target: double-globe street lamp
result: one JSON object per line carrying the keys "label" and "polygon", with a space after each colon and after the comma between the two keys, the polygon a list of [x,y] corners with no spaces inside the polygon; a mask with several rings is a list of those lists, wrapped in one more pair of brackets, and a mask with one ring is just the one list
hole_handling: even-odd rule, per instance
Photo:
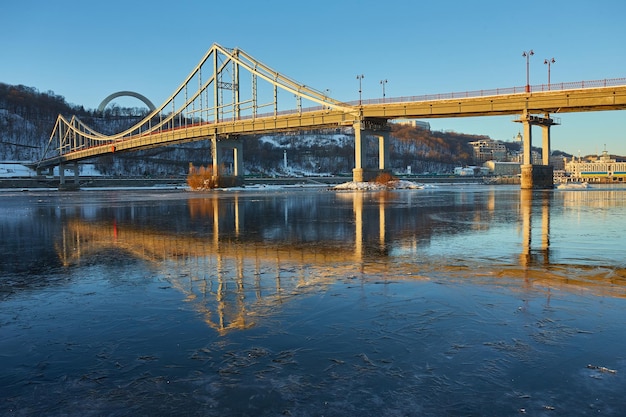
{"label": "double-globe street lamp", "polygon": [[380,83],[382,87],[383,101],[384,104],[385,100],[385,84],[389,81],[385,79],[383,80],[381,80]]}
{"label": "double-globe street lamp", "polygon": [[364,77],[364,75],[362,73],[361,75],[357,75],[356,77],[359,81],[359,106],[361,105],[362,101],[362,80]]}
{"label": "double-globe street lamp", "polygon": [[550,78],[550,70],[551,64],[556,62],[554,58],[550,58],[552,59],[545,59],[543,63],[548,65],[548,89],[549,91],[551,87],[549,86],[551,85]]}
{"label": "double-globe street lamp", "polygon": [[525,50],[522,55],[522,56],[526,58],[526,86],[525,90],[527,93],[530,92],[529,75],[529,60],[530,56],[534,55],[534,53],[532,49],[527,52]]}

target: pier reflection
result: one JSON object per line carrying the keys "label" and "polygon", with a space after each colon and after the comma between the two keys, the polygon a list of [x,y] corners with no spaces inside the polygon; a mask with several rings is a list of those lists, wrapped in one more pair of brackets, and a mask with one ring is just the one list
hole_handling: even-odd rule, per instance
{"label": "pier reflection", "polygon": [[550,245],[550,218],[555,198],[564,199],[563,206],[568,207],[569,199],[584,198],[585,192],[574,195],[523,190],[500,200],[496,191],[424,197],[414,193],[332,193],[320,199],[319,195],[305,193],[289,198],[279,195],[229,195],[215,194],[187,199],[165,208],[143,205],[132,207],[103,207],[100,213],[87,215],[80,210],[63,214],[61,236],[56,245],[57,254],[65,267],[73,267],[100,253],[111,251],[147,262],[171,283],[200,314],[209,326],[221,332],[253,326],[258,316],[264,316],[293,297],[312,291],[323,291],[340,280],[350,280],[367,276],[382,280],[419,279],[436,270],[438,274],[454,274],[472,267],[489,268],[478,255],[466,255],[463,267],[429,259],[420,248],[427,248],[433,236],[485,233],[494,224],[518,224],[521,228],[521,251],[513,265],[491,265],[502,276],[517,280],[523,288],[529,285],[573,289],[587,288],[599,293],[624,297],[625,271],[621,268],[602,269],[592,265],[575,265],[554,258]]}
{"label": "pier reflection", "polygon": [[523,278],[524,285],[548,289],[555,288],[562,290],[578,292],[582,290],[601,296],[626,297],[626,269],[623,263],[617,264],[611,262],[603,263],[596,242],[586,242],[593,247],[588,251],[593,255],[589,258],[569,259],[557,256],[551,248],[551,218],[554,204],[562,210],[588,211],[592,207],[602,207],[606,208],[626,206],[623,192],[608,190],[596,190],[592,192],[569,191],[556,193],[549,191],[520,190],[520,213],[522,233],[522,250],[519,257],[519,268],[512,268],[503,272],[509,276]]}
{"label": "pier reflection", "polygon": [[[520,255],[520,264],[525,267],[535,264],[549,265],[550,261],[550,205],[552,193],[548,191],[521,190],[520,195],[520,201],[522,224],[522,252]],[[534,233],[539,233],[540,241],[540,245],[533,245],[533,206],[538,204],[539,208],[534,216],[539,215],[541,228]]]}

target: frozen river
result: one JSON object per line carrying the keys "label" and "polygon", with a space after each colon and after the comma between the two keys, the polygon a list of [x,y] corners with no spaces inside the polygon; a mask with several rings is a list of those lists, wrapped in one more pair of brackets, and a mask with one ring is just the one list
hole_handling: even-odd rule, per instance
{"label": "frozen river", "polygon": [[331,191],[320,188],[196,192],[133,190],[0,192],[0,415],[15,416],[506,416],[622,416],[626,407],[626,188],[594,188],[586,190],[519,191],[518,186],[457,185],[418,190],[374,191]]}

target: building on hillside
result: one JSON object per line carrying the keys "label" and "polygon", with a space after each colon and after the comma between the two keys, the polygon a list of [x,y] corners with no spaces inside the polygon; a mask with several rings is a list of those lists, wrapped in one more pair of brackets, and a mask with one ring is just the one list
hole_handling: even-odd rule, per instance
{"label": "building on hillside", "polygon": [[[556,169],[563,170],[564,168],[564,158],[559,155],[551,155],[549,159],[549,164],[553,166],[555,170]],[[532,164],[537,165],[543,165],[543,161],[541,153],[533,150],[531,153]],[[522,165],[523,153],[519,153],[520,154],[512,155],[510,157],[510,162],[516,162]]]}
{"label": "building on hillside", "polygon": [[[531,150],[531,158],[532,162],[531,163],[535,165],[542,165],[543,161],[541,153],[538,152],[533,150],[532,152]],[[510,159],[511,162],[516,162],[520,164],[523,164],[523,153],[521,152],[516,155],[511,156]]]}
{"label": "building on hillside", "polygon": [[559,170],[564,171],[565,169],[565,159],[563,156],[559,155],[551,155],[550,158],[550,165],[552,165],[554,170]]}
{"label": "building on hillside", "polygon": [[397,124],[404,125],[408,125],[430,131],[431,129],[430,124],[431,123],[418,120],[410,119],[394,119],[390,122]]}
{"label": "building on hillside", "polygon": [[574,157],[569,161],[565,160],[565,169],[566,175],[572,179],[580,181],[582,180],[590,182],[625,182],[626,174],[626,162],[622,161],[619,162],[611,157],[605,149],[602,154],[592,161]]}
{"label": "building on hillside", "polygon": [[496,176],[516,176],[521,174],[521,165],[517,162],[506,162],[498,161],[490,160],[492,161],[486,161],[483,166],[489,169],[489,173]]}
{"label": "building on hillside", "polygon": [[468,142],[473,147],[474,153],[474,159],[476,164],[481,164],[487,161],[493,160],[498,161],[508,161],[508,154],[506,146],[502,142],[489,139],[484,139],[478,141]]}
{"label": "building on hillside", "polygon": [[[487,167],[492,175],[499,176],[517,176],[521,174],[521,163],[517,161],[496,161],[493,160],[484,162],[483,166]],[[555,172],[565,172],[563,158],[559,156],[552,156],[550,159],[550,165],[552,165]],[[543,164],[539,154],[535,154],[533,160],[537,164]]]}

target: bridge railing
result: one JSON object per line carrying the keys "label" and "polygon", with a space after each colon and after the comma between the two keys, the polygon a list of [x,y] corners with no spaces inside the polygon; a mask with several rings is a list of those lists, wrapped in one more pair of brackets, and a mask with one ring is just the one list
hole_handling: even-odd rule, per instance
{"label": "bridge railing", "polygon": [[[513,87],[471,91],[421,95],[417,96],[408,96],[385,98],[367,99],[361,100],[362,105],[373,104],[397,103],[417,101],[427,101],[479,97],[505,95],[526,93],[526,86],[521,86],[517,87]],[[534,85],[530,86],[530,92],[537,92],[558,91],[578,89],[608,87],[626,85],[626,78],[609,79],[585,81],[544,84]],[[347,104],[354,106],[359,106],[359,101],[352,101]]]}
{"label": "bridge railing", "polygon": [[[457,92],[395,97],[366,99],[347,102],[345,104],[351,106],[357,107],[360,105],[389,104],[419,101],[434,101],[439,100],[494,96],[526,93],[526,86],[513,87]],[[626,85],[626,78],[615,78],[613,79],[592,80],[584,81],[555,83],[547,84],[530,85],[530,93],[537,92],[559,91],[590,88],[594,88],[620,86]],[[323,106],[314,106],[316,107],[303,108],[299,111],[303,113],[308,112],[323,110]],[[285,110],[277,113],[279,115],[294,114],[299,110]],[[273,113],[258,114],[254,117],[260,118],[273,116]]]}

